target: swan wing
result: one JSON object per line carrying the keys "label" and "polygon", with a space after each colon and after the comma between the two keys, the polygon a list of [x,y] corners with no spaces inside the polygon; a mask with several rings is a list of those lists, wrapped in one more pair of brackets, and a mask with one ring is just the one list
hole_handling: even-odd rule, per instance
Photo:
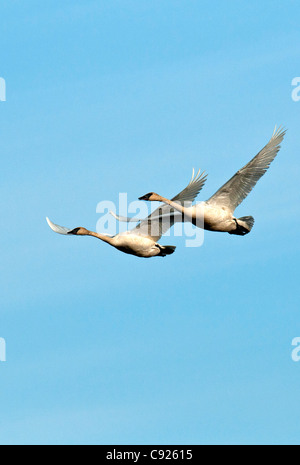
{"label": "swan wing", "polygon": [[242,201],[244,200],[254,187],[258,181],[265,173],[276,156],[280,149],[280,145],[286,132],[287,131],[279,127],[277,131],[275,127],[272,137],[266,146],[246,165],[241,169],[224,185],[206,202],[209,204],[227,207],[233,212]]}
{"label": "swan wing", "polygon": [[137,223],[141,221],[143,220],[133,217],[134,218],[129,217],[125,217],[120,215],[116,215],[113,211],[108,212],[118,221],[121,222],[125,222],[129,223],[132,222]]}
{"label": "swan wing", "polygon": [[[119,215],[116,214],[112,211],[108,212],[118,221],[120,222],[135,223],[139,223],[143,221],[145,219],[134,217],[126,217]],[[157,208],[151,215],[151,220],[156,219],[162,218],[166,218],[170,216],[170,211],[165,213],[160,214],[161,208]],[[181,218],[181,213],[177,211],[174,211],[174,215],[179,215],[177,216]]]}
{"label": "swan wing", "polygon": [[62,226],[57,225],[50,221],[49,218],[46,218],[46,220],[50,228],[55,232],[59,234],[66,235],[67,235],[73,230]]}
{"label": "swan wing", "polygon": [[177,222],[182,222],[182,214],[173,214],[170,212],[169,214],[161,216],[157,216],[151,219],[147,218],[139,223],[133,230],[129,231],[130,234],[132,234],[150,238],[154,241],[157,242],[161,237],[164,234]]}
{"label": "swan wing", "polygon": [[170,200],[180,203],[184,204],[182,203],[188,202],[192,203],[195,199],[204,186],[205,183],[207,178],[207,174],[204,172],[200,173],[200,169],[195,176],[195,170],[193,169],[192,177],[188,185],[178,194],[173,198]]}

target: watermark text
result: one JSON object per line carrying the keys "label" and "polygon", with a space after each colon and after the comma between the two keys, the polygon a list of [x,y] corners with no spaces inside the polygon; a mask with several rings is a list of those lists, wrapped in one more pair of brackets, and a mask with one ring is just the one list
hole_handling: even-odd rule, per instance
{"label": "watermark text", "polygon": [[[149,212],[149,203],[138,201],[128,202],[126,193],[120,193],[118,207],[111,201],[103,201],[99,202],[96,208],[96,213],[101,215],[97,222],[96,229],[98,233],[106,234],[112,236],[134,229],[137,235],[154,237],[157,241],[161,236],[170,237],[186,237],[186,247],[199,247],[203,245],[204,241],[204,214],[202,210],[201,203],[197,205],[197,222],[191,215],[191,202],[183,203],[179,205],[185,208],[186,213],[171,206],[161,204],[157,209],[157,204],[151,201],[151,208]],[[123,214],[118,216],[117,211]]]}
{"label": "watermark text", "polygon": [[295,362],[299,362],[300,360],[300,337],[295,337],[292,341],[292,346],[296,346],[295,347],[292,352],[291,356],[293,361]]}
{"label": "watermark text", "polygon": [[0,362],[6,362],[6,342],[4,338],[0,337]]}
{"label": "watermark text", "polygon": [[292,91],[292,95],[291,93],[292,99],[295,103],[296,102],[300,101],[300,77],[294,77],[291,84],[294,88]]}
{"label": "watermark text", "polygon": [[1,102],[5,102],[6,100],[6,83],[4,78],[0,77],[0,100]]}

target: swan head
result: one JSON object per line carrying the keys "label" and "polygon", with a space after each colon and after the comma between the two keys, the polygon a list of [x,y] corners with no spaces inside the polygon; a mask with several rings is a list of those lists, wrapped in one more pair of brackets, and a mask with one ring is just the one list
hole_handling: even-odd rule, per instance
{"label": "swan head", "polygon": [[89,231],[84,228],[80,227],[79,227],[77,228],[76,228],[72,230],[71,230],[66,234],[73,235],[88,235],[89,233]]}
{"label": "swan head", "polygon": [[139,198],[139,200],[150,201],[161,201],[161,197],[157,194],[152,192],[150,193],[149,193]]}

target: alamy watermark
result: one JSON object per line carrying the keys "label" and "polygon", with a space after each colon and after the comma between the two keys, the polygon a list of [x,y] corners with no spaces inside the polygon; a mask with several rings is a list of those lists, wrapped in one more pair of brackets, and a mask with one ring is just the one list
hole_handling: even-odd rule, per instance
{"label": "alamy watermark", "polygon": [[296,102],[300,101],[300,77],[294,77],[291,84],[294,88],[291,95],[292,96],[292,100]]}
{"label": "alamy watermark", "polygon": [[291,356],[293,361],[295,362],[299,362],[300,360],[300,337],[295,337],[292,341],[292,346],[296,346],[295,347],[292,351]]}
{"label": "alamy watermark", "polygon": [[[203,245],[204,241],[204,214],[201,214],[201,203],[197,204],[197,220],[192,219],[190,215],[191,207],[191,202],[179,204],[186,209],[186,213],[183,213],[170,206],[161,204],[157,208],[157,202],[150,202],[151,210],[148,209],[149,203],[138,201],[128,202],[126,193],[120,193],[118,208],[113,201],[103,201],[99,202],[96,208],[96,213],[101,214],[96,226],[97,233],[106,234],[112,236],[136,228],[137,235],[147,235],[158,238],[162,236],[169,237],[186,237],[186,247],[199,247]],[[122,216],[118,216],[116,212],[120,212]]]}
{"label": "alamy watermark", "polygon": [[4,78],[0,77],[0,100],[1,102],[5,102],[6,100],[6,82]]}
{"label": "alamy watermark", "polygon": [[6,362],[6,342],[4,338],[0,337],[0,362]]}

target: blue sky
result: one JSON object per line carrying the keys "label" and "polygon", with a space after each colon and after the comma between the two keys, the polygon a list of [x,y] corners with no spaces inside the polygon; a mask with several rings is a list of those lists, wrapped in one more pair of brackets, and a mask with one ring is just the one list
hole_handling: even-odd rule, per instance
{"label": "blue sky", "polygon": [[[0,363],[0,444],[298,444],[300,436],[300,364],[291,361],[292,339],[300,336],[299,311],[299,124],[300,102],[292,101],[292,79],[300,75],[299,4],[295,1],[155,1],[134,0],[95,1],[0,1],[1,48],[0,73],[7,85],[7,102],[0,102],[1,166],[1,281],[0,336],[6,339],[8,361]],[[176,194],[188,182],[193,167],[207,170],[209,177],[199,199],[208,198],[267,143],[277,123],[288,129],[281,151],[265,177],[237,210],[238,216],[253,215],[256,221],[253,231],[246,238],[207,232],[202,248],[186,248],[182,237],[166,237],[160,243],[177,245],[176,253],[169,257],[145,260],[123,254],[93,239],[57,236],[47,227],[45,216],[64,226],[95,228],[99,216],[95,208],[102,199],[117,202],[120,192],[127,192],[129,202],[152,190],[169,197]]]}

